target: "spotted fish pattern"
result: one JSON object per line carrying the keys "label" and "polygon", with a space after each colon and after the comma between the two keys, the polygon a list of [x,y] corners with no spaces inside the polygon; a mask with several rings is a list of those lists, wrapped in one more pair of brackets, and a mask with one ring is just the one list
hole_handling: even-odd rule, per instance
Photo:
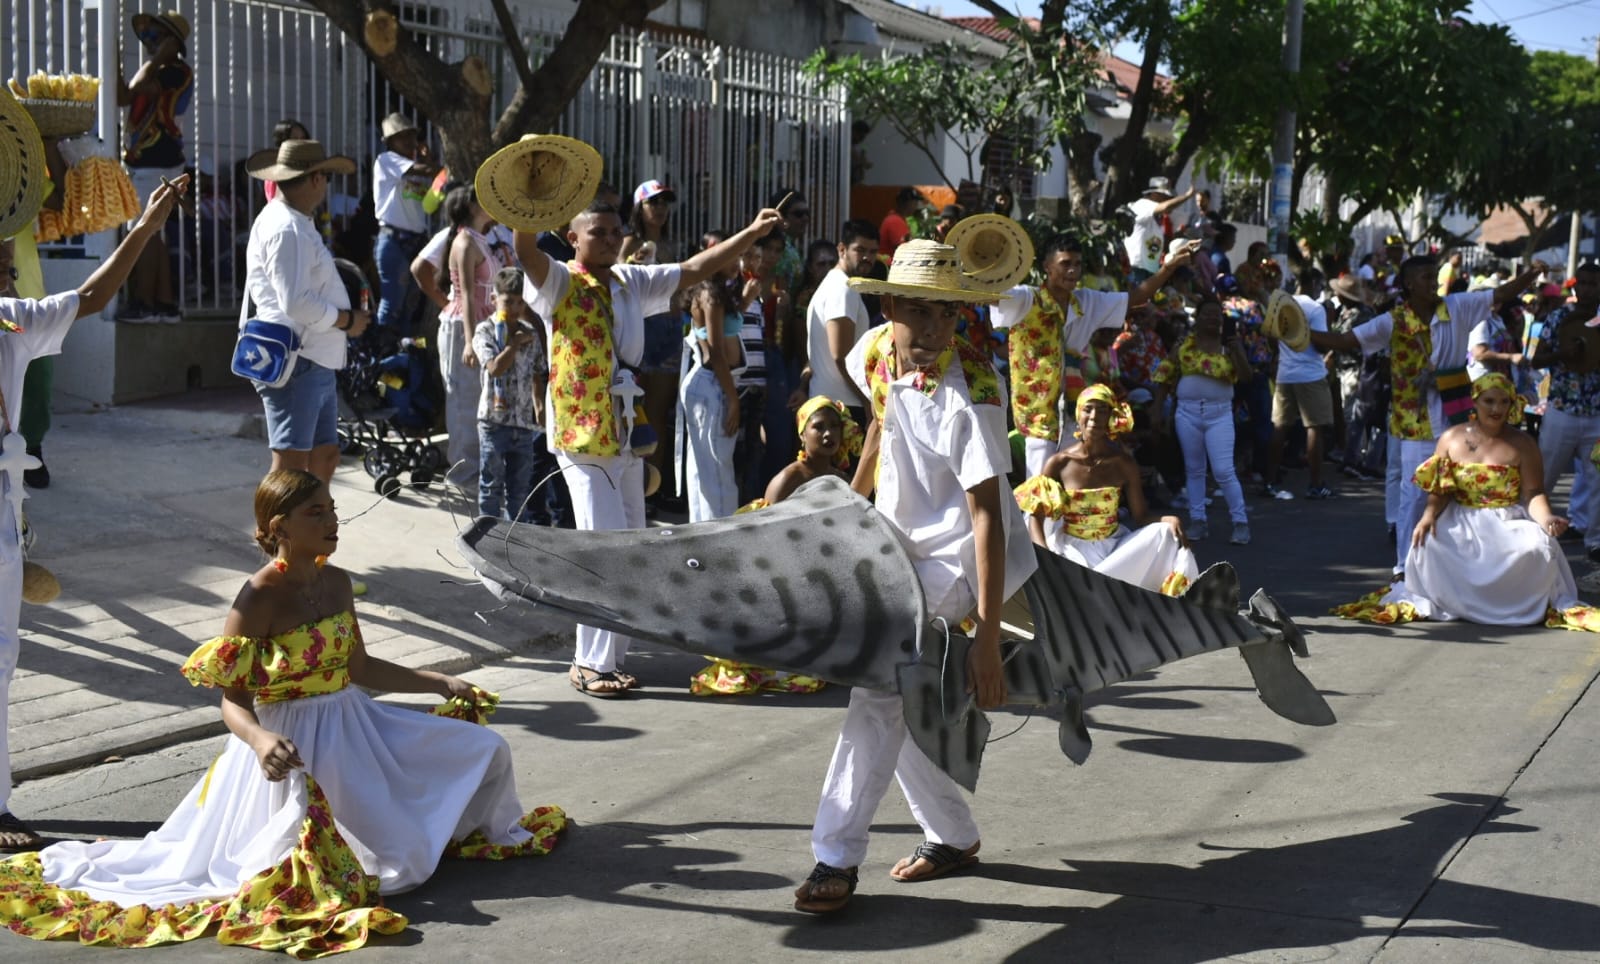
{"label": "spotted fish pattern", "polygon": [[[846,684],[901,692],[910,737],[934,762],[969,790],[975,787],[990,726],[967,692],[966,653],[973,640],[930,623],[920,582],[899,533],[841,480],[824,476],[764,511],[694,525],[602,532],[555,529],[481,518],[458,539],[461,554],[489,588],[505,599],[526,602],[570,619],[694,653],[750,662]],[[1006,679],[1012,702],[1062,708],[1060,746],[1067,757],[1082,764],[1091,746],[1082,706],[1086,695],[1179,659],[1224,648],[1239,648],[1264,703],[1285,718],[1313,726],[1335,722],[1327,703],[1292,662],[1306,651],[1301,633],[1270,597],[1259,591],[1241,613],[1237,574],[1224,563],[1207,569],[1181,598],[1168,597],[1103,575],[1037,548],[1038,571],[1024,586],[1026,624],[1003,643]]]}

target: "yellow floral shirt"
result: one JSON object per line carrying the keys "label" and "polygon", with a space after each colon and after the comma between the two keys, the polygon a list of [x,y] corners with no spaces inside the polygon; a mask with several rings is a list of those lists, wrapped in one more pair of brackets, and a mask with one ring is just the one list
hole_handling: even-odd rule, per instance
{"label": "yellow floral shirt", "polygon": [[1492,464],[1455,462],[1447,456],[1435,455],[1424,461],[1414,473],[1414,482],[1425,492],[1447,496],[1468,508],[1504,508],[1519,504],[1521,500],[1521,480],[1519,467]]}
{"label": "yellow floral shirt", "polygon": [[218,636],[204,643],[189,656],[180,671],[195,686],[249,689],[257,702],[277,702],[336,692],[349,685],[349,659],[359,638],[353,613],[344,611],[273,637]]}
{"label": "yellow floral shirt", "polygon": [[1231,384],[1237,379],[1233,358],[1225,351],[1212,353],[1202,350],[1191,336],[1182,342],[1174,355],[1168,357],[1161,362],[1153,378],[1154,382],[1170,387],[1175,386],[1182,376],[1193,375],[1203,375]]}
{"label": "yellow floral shirt", "polygon": [[[1389,431],[1395,437],[1403,440],[1424,441],[1434,439],[1425,390],[1417,380],[1431,359],[1433,346],[1430,323],[1424,322],[1401,301],[1392,311],[1391,355],[1390,359],[1392,394]],[[1436,318],[1447,322],[1449,315],[1445,303],[1441,301],[1436,311]]]}
{"label": "yellow floral shirt", "polygon": [[1119,527],[1117,513],[1120,507],[1120,488],[1115,486],[1070,490],[1065,489],[1057,479],[1037,474],[1013,490],[1018,503],[1025,513],[1061,520],[1066,533],[1075,538],[1098,541],[1114,535]]}
{"label": "yellow floral shirt", "polygon": [[1063,334],[1069,311],[1079,316],[1084,313],[1074,292],[1065,311],[1044,287],[1034,290],[1033,306],[1025,317],[1010,329],[1008,345],[1013,417],[1017,429],[1024,435],[1036,438],[1055,439],[1060,436],[1059,403],[1064,391],[1072,402],[1085,385],[1082,373],[1082,357],[1063,348]]}
{"label": "yellow floral shirt", "polygon": [[611,390],[614,361],[612,330],[614,318],[609,287],[577,262],[569,263],[571,283],[563,300],[557,305],[551,317],[549,388],[555,431],[554,446],[562,451],[599,456],[620,455],[621,441]]}
{"label": "yellow floral shirt", "polygon": [[[953,338],[934,364],[924,371],[918,371],[913,378],[912,387],[930,397],[935,393],[942,377],[952,362],[959,358],[972,405],[1000,405],[998,377],[991,363],[979,350],[961,338]],[[865,354],[864,365],[870,390],[874,418],[882,420],[886,408],[889,386],[899,378],[898,363],[894,351],[892,325],[883,325],[868,345]]]}

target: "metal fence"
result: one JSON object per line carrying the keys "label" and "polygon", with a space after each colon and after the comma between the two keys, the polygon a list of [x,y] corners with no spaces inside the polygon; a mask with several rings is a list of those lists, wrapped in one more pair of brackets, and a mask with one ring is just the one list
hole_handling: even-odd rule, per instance
{"label": "metal fence", "polygon": [[[816,232],[825,237],[844,220],[848,206],[850,117],[840,90],[824,88],[805,76],[798,61],[711,44],[703,39],[628,31],[616,36],[567,110],[560,131],[593,143],[605,159],[605,177],[628,197],[636,183],[659,178],[679,195],[668,233],[686,255],[708,228],[740,228],[778,190],[798,189],[810,200]],[[291,0],[168,0],[193,26],[188,58],[196,74],[193,103],[182,119],[190,161],[201,176],[200,205],[171,226],[169,241],[186,317],[232,317],[243,277],[243,243],[264,195],[242,170],[245,157],[270,143],[271,128],[279,119],[297,119],[331,151],[357,158],[358,171],[329,191],[335,227],[346,233],[370,207],[370,161],[381,148],[379,121],[392,110],[418,115],[386,82],[361,49],[315,10]],[[103,77],[101,137],[110,150],[122,142],[113,90],[119,55],[130,76],[143,57],[118,0],[0,0],[0,22],[9,25],[16,43],[0,48],[0,75],[22,79],[34,71],[89,73]],[[518,78],[491,7],[478,0],[456,0],[448,3],[399,5],[403,27],[449,63],[473,54],[484,59],[496,84],[493,111],[499,112],[515,92]],[[523,42],[536,62],[552,49],[566,25],[522,16]]]}

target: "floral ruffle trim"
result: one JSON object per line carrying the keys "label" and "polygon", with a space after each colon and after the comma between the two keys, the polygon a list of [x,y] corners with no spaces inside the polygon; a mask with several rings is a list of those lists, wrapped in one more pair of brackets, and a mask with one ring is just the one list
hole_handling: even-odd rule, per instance
{"label": "floral ruffle trim", "polygon": [[1163,582],[1159,588],[1159,592],[1164,595],[1176,597],[1181,596],[1186,592],[1190,584],[1190,580],[1181,572],[1173,571]]}
{"label": "floral ruffle trim", "polygon": [[1561,610],[1551,607],[1547,608],[1546,617],[1544,624],[1547,628],[1553,628],[1577,631],[1600,632],[1600,609],[1580,604]]}
{"label": "floral ruffle trim", "polygon": [[475,831],[463,840],[453,841],[445,847],[444,856],[472,860],[501,860],[532,856],[541,856],[550,853],[556,845],[560,834],[567,826],[567,817],[561,807],[543,806],[530,811],[519,821],[519,825],[533,835],[519,844],[491,844],[481,831]]}
{"label": "floral ruffle trim", "polygon": [[397,934],[406,928],[407,918],[382,906],[377,878],[366,874],[333,822],[327,799],[307,774],[308,804],[297,847],[276,866],[249,879],[230,898],[154,908],[144,905],[124,907],[45,882],[38,854],[23,854],[0,862],[0,923],[13,932],[38,940],[75,938],[82,944],[131,948],[193,940],[203,936],[216,924],[218,943],[282,951],[298,959],[314,959],[363,947],[372,933]]}
{"label": "floral ruffle trim", "polygon": [[690,678],[690,693],[699,696],[722,695],[742,695],[763,692],[809,693],[820,691],[826,685],[825,681],[808,676],[772,670],[730,660],[714,659],[709,665]]}
{"label": "floral ruffle trim", "polygon": [[481,725],[486,724],[489,716],[497,709],[500,698],[499,694],[490,692],[474,686],[472,698],[454,697],[428,711],[433,715],[460,720]]}
{"label": "floral ruffle trim", "polygon": [[1030,515],[1040,514],[1053,519],[1060,519],[1067,511],[1065,491],[1058,480],[1042,475],[1035,475],[1016,487],[1014,493],[1017,503],[1024,512]]}
{"label": "floral ruffle trim", "polygon": [[735,510],[735,515],[758,511],[769,506],[765,498],[757,498],[742,506]]}
{"label": "floral ruffle trim", "polygon": [[1345,618],[1365,621],[1383,625],[1389,625],[1414,621],[1419,618],[1414,605],[1408,602],[1383,603],[1382,599],[1389,591],[1388,586],[1363,596],[1354,602],[1335,607],[1330,610],[1331,614]]}
{"label": "floral ruffle trim", "polygon": [[262,682],[262,674],[256,672],[258,648],[264,640],[245,636],[218,636],[206,641],[194,650],[182,666],[180,672],[192,685],[225,688],[252,688]]}
{"label": "floral ruffle trim", "polygon": [[1428,493],[1448,496],[1455,494],[1457,487],[1455,481],[1455,463],[1448,456],[1434,455],[1424,460],[1414,472],[1413,480],[1421,490]]}

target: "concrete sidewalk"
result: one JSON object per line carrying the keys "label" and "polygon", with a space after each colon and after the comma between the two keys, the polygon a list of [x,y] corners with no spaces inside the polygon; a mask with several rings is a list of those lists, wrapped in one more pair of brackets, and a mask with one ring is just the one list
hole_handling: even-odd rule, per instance
{"label": "concrete sidewalk", "polygon": [[[38,539],[31,558],[56,572],[63,595],[50,606],[23,606],[20,669],[11,687],[11,752],[16,779],[63,770],[221,730],[216,693],[190,687],[176,671],[198,642],[220,633],[230,602],[264,557],[253,542],[253,491],[269,464],[257,399],[249,390],[195,392],[169,401],[57,416],[45,445],[53,484],[30,495],[25,507]],[[499,605],[461,564],[454,550],[455,527],[475,513],[473,506],[439,488],[382,500],[355,459],[346,459],[333,485],[344,535],[336,562],[370,585],[358,611],[371,653],[409,666],[458,671],[536,643],[554,647],[560,624],[544,627],[535,619],[485,622],[474,614]]]}

